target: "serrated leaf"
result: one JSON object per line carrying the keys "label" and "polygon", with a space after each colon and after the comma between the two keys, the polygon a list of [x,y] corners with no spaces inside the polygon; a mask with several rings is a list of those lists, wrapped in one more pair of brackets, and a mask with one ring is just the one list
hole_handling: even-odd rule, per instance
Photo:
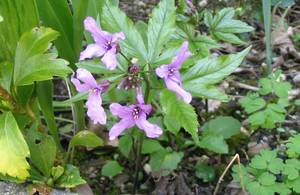
{"label": "serrated leaf", "polygon": [[120,10],[117,6],[109,2],[111,1],[106,0],[105,4],[102,11],[101,20],[101,24],[106,28],[114,32],[118,32],[122,31],[125,35],[125,40],[121,41],[120,42],[121,47],[123,52],[125,52],[132,57],[138,58],[139,60],[146,61],[147,57],[147,51],[145,45],[141,36],[137,30],[136,29],[132,21],[128,18],[124,12]]}
{"label": "serrated leaf", "polygon": [[231,74],[242,62],[245,57],[248,53],[252,47],[248,47],[248,48],[236,54],[228,55],[224,55],[220,57],[216,58],[206,58],[198,61],[196,65],[191,68],[181,76],[183,80],[185,89],[191,92],[193,96],[202,97],[221,100],[226,102],[227,98],[226,95],[222,92],[219,91],[215,85],[221,81],[227,76]]}
{"label": "serrated leaf", "polygon": [[299,157],[300,153],[300,134],[298,134],[294,136],[289,138],[288,141],[288,143],[286,145],[288,149],[287,148],[287,153],[289,157],[295,158]]}
{"label": "serrated leaf", "polygon": [[121,167],[117,161],[108,161],[103,167],[101,171],[102,176],[113,177],[119,174],[123,171],[123,167]]}
{"label": "serrated leaf", "polygon": [[142,147],[142,154],[150,154],[162,149],[162,147],[158,141],[157,140],[153,140],[148,139],[144,140]]}
{"label": "serrated leaf", "polygon": [[53,78],[55,76],[66,77],[72,70],[67,66],[68,62],[62,59],[57,59],[57,54],[53,53],[45,53],[49,48],[52,44],[50,42],[56,39],[59,33],[49,28],[40,27],[42,28],[35,28],[30,31],[23,34],[20,40],[16,49],[15,63],[14,68],[14,85],[27,85],[32,84],[36,81],[48,80]]}
{"label": "serrated leaf", "polygon": [[259,97],[258,94],[248,93],[246,97],[244,97],[238,101],[248,114],[250,114],[263,108],[266,106],[266,101],[262,98]]}
{"label": "serrated leaf", "polygon": [[103,140],[94,133],[94,132],[86,130],[84,130],[79,132],[71,139],[70,144],[72,146],[83,146],[93,148],[104,145],[103,144]]}
{"label": "serrated leaf", "polygon": [[0,159],[0,173],[4,175],[9,175],[7,176],[15,177],[23,181],[29,176],[28,169],[30,168],[26,158],[30,156],[29,148],[28,147],[21,132],[13,115],[11,112],[5,112],[0,115],[0,149],[1,147],[0,154],[1,158]]}
{"label": "serrated leaf", "polygon": [[79,185],[84,184],[87,182],[81,178],[79,169],[73,165],[67,164],[64,171],[63,175],[56,180],[56,185],[61,188],[73,188]]}
{"label": "serrated leaf", "polygon": [[176,20],[175,13],[175,5],[174,0],[164,0],[159,3],[157,8],[154,8],[153,12],[149,21],[148,28],[147,36],[148,40],[148,62],[150,63],[154,62],[160,53],[165,43],[169,41],[171,35],[175,30],[175,18]]}
{"label": "serrated leaf", "polygon": [[172,116],[193,138],[197,143],[198,139],[198,124],[197,115],[195,112],[194,108],[189,104],[187,104],[181,100],[177,98],[176,94],[167,90],[162,90],[160,98],[160,102],[163,108],[165,115]]}

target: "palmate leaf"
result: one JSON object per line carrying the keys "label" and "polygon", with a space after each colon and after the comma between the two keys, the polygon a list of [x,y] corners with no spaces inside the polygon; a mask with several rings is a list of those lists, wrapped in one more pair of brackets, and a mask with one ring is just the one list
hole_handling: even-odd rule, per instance
{"label": "palmate leaf", "polygon": [[170,38],[170,36],[175,30],[175,21],[176,17],[175,10],[175,5],[174,0],[164,0],[159,3],[158,7],[153,10],[152,16],[150,20],[149,20],[147,37],[148,39],[148,62],[151,63],[155,60],[160,53],[162,48],[165,43],[167,43]]}
{"label": "palmate leaf", "polygon": [[48,50],[51,45],[50,42],[56,39],[59,33],[49,28],[40,27],[42,28],[35,28],[30,31],[23,34],[20,40],[16,49],[16,52],[14,68],[14,84],[18,86],[25,85],[33,84],[35,81],[39,81],[52,79],[53,76],[58,76],[65,77],[72,70],[67,66],[68,62],[62,59],[57,59],[57,54],[53,53],[43,53]]}
{"label": "palmate leaf", "polygon": [[163,90],[160,97],[160,102],[163,108],[164,112],[166,116],[172,116],[180,125],[182,127],[192,136],[196,143],[197,141],[198,143],[198,124],[197,115],[195,112],[194,108],[189,104],[187,104],[181,100],[177,98],[175,93],[171,92],[168,90]]}
{"label": "palmate leaf", "polygon": [[0,154],[1,158],[0,159],[0,172],[2,175],[6,175],[17,178],[23,181],[29,176],[28,169],[29,169],[29,165],[26,159],[30,154],[29,149],[20,130],[14,117],[11,112],[6,112],[0,115],[0,149],[1,147]]}
{"label": "palmate leaf", "polygon": [[227,101],[228,97],[223,92],[219,91],[215,85],[221,81],[227,76],[231,74],[242,62],[244,58],[250,50],[251,48],[249,47],[244,50],[236,54],[226,55],[221,56],[217,58],[206,58],[198,61],[196,65],[191,68],[181,76],[184,82],[184,87],[189,91],[195,96],[204,98],[217,99],[223,101]]}
{"label": "palmate leaf", "polygon": [[147,51],[142,37],[135,27],[132,21],[128,18],[124,12],[119,9],[116,5],[111,2],[107,0],[106,0],[105,5],[104,5],[101,17],[101,24],[105,29],[109,29],[109,31],[117,32],[121,32],[122,31],[125,35],[126,39],[122,41],[120,41],[120,46],[121,44],[122,51],[129,55],[129,56],[138,58],[139,60],[146,61],[147,57]]}

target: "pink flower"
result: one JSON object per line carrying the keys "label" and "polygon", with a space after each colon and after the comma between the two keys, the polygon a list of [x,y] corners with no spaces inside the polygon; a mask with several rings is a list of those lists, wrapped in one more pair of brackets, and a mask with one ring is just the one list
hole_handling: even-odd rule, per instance
{"label": "pink flower", "polygon": [[188,41],[184,42],[180,49],[179,53],[175,56],[170,64],[160,66],[160,67],[156,68],[156,74],[161,78],[163,78],[168,89],[174,92],[187,103],[191,102],[192,98],[191,94],[184,90],[182,86],[182,83],[179,70],[182,64],[191,54],[188,49]]}
{"label": "pink flower", "polygon": [[125,40],[125,36],[123,32],[116,33],[112,34],[108,32],[101,30],[101,29],[97,24],[95,20],[91,17],[87,17],[84,21],[84,25],[85,29],[91,33],[94,40],[95,40],[95,44],[89,44],[86,48],[85,50],[80,53],[80,60],[83,60],[87,58],[98,57],[104,56],[102,58],[102,62],[106,65],[109,70],[112,70],[116,68],[117,64],[117,54],[116,56],[118,45],[118,40],[121,39]]}
{"label": "pink flower", "polygon": [[123,106],[117,103],[113,103],[110,105],[110,109],[111,113],[115,116],[117,116],[122,119],[112,127],[109,133],[109,139],[112,140],[116,139],[125,129],[132,128],[135,124],[140,129],[144,130],[146,134],[146,136],[150,138],[154,138],[159,137],[162,133],[162,129],[158,126],[147,121],[147,115],[149,115],[152,109],[152,106],[144,103],[143,97],[140,93],[137,96],[138,103],[134,105],[127,106]]}
{"label": "pink flower", "polygon": [[90,72],[85,69],[81,68],[79,68],[76,73],[76,79],[74,76],[70,79],[76,88],[78,92],[82,92],[89,91],[89,95],[88,99],[86,103],[87,109],[87,114],[95,124],[99,123],[104,125],[105,123],[106,125],[106,114],[102,106],[102,102],[101,95],[103,93],[108,89],[109,85],[109,81],[105,80],[98,84]]}

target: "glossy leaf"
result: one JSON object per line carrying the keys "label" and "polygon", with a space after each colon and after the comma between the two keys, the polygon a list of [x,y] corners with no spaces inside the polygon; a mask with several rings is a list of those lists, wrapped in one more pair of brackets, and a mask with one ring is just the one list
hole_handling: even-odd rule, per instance
{"label": "glossy leaf", "polygon": [[86,130],[84,130],[79,132],[71,139],[70,144],[72,146],[82,146],[94,148],[95,147],[102,146],[103,144],[103,140],[94,133],[90,131]]}

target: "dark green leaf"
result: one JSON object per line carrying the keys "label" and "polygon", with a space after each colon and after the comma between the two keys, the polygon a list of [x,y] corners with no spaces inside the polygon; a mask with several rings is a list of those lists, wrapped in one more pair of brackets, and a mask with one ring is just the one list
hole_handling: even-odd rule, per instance
{"label": "dark green leaf", "polygon": [[215,169],[212,167],[208,165],[201,163],[199,163],[195,166],[196,176],[197,177],[201,179],[205,182],[209,182],[214,180],[215,178]]}
{"label": "dark green leaf", "polygon": [[156,140],[147,139],[145,140],[144,141],[142,147],[142,154],[150,154],[162,149],[162,147],[158,141]]}
{"label": "dark green leaf", "polygon": [[67,164],[64,171],[63,175],[56,180],[56,186],[60,187],[61,188],[73,188],[79,185],[84,184],[87,182],[81,178],[80,173],[78,168],[72,165],[68,164]]}
{"label": "dark green leaf", "polygon": [[108,161],[103,167],[101,171],[102,176],[113,177],[119,174],[123,171],[123,167],[121,167],[117,161]]}
{"label": "dark green leaf", "polygon": [[205,136],[201,139],[199,144],[198,144],[201,148],[205,148],[209,150],[217,153],[224,154],[228,153],[228,146],[224,139],[225,138],[221,135],[208,135],[206,136]]}
{"label": "dark green leaf", "polygon": [[129,156],[129,154],[132,148],[133,143],[132,138],[130,135],[127,134],[123,136],[119,139],[119,149],[122,154],[126,157],[128,158]]}

